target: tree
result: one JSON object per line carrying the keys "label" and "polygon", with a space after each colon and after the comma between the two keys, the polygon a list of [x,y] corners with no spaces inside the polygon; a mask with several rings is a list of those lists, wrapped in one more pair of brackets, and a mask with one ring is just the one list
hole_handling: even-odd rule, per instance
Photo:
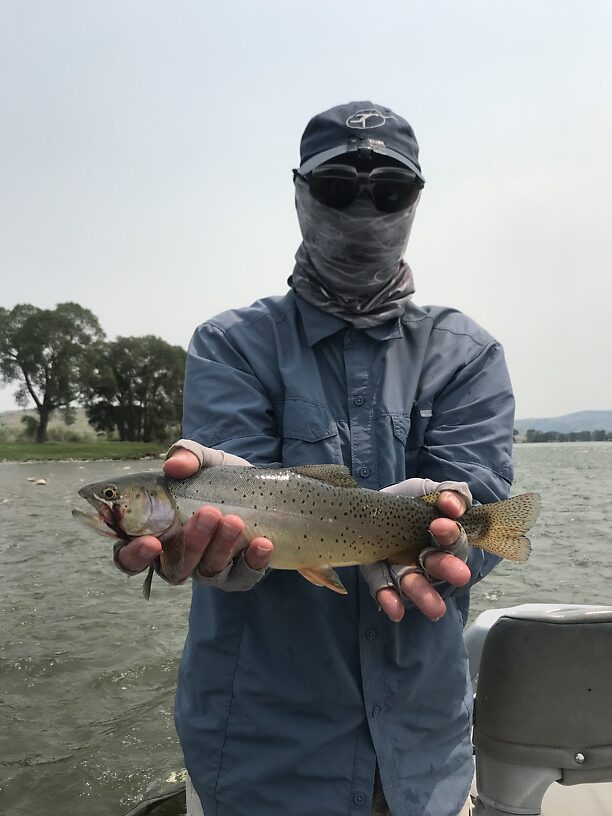
{"label": "tree", "polygon": [[0,375],[7,383],[20,382],[14,396],[19,406],[26,407],[31,398],[39,415],[35,442],[46,442],[48,422],[54,410],[61,409],[67,412],[66,419],[71,417],[70,406],[82,393],[81,386],[88,362],[88,352],[92,345],[103,340],[104,333],[92,312],[75,303],[59,303],[55,309],[41,309],[29,304],[19,304],[11,310],[0,308]]}
{"label": "tree", "polygon": [[96,430],[109,432],[116,429],[122,441],[137,441],[166,440],[175,435],[180,428],[185,360],[185,351],[179,346],[172,346],[160,338],[151,335],[142,337],[119,337],[115,341],[106,343],[96,356],[96,362],[89,375],[84,403],[88,418]]}

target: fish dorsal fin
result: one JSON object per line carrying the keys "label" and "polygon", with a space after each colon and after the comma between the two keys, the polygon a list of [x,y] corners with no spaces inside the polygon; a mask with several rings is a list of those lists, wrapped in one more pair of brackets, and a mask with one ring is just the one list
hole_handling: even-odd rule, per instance
{"label": "fish dorsal fin", "polygon": [[348,468],[342,465],[328,464],[311,464],[287,468],[291,471],[297,474],[321,481],[337,487],[353,488],[359,486],[353,478]]}

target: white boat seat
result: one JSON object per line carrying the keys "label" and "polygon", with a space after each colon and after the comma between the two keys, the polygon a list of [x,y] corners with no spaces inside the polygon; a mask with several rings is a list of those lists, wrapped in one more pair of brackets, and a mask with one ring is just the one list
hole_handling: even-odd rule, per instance
{"label": "white boat seat", "polygon": [[[472,635],[465,633],[474,674],[479,649],[473,644],[484,641],[478,672],[474,732],[478,800],[474,812],[483,816],[540,816],[545,792],[557,780],[562,786],[612,782],[612,607],[531,605],[499,611],[484,640],[478,622]],[[572,816],[587,816],[588,811],[580,807]],[[612,812],[612,802],[606,810],[597,810],[597,816]],[[554,788],[549,796],[562,801]]]}

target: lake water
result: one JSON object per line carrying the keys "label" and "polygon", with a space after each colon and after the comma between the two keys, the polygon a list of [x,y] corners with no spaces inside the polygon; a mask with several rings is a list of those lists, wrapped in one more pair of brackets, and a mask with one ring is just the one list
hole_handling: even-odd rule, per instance
{"label": "lake water", "polygon": [[[183,764],[173,725],[172,710],[178,663],[185,635],[190,592],[187,586],[172,588],[156,579],[150,604],[145,602],[140,591],[141,578],[129,579],[117,573],[110,562],[108,543],[73,523],[69,510],[80,503],[75,494],[80,485],[116,473],[158,468],[158,463],[96,462],[90,463],[0,464],[0,813],[15,816],[119,816],[144,797],[157,795],[176,786]],[[539,491],[543,498],[543,512],[532,535],[533,553],[527,565],[504,563],[473,591],[472,615],[485,609],[529,602],[612,603],[612,443],[524,444],[515,448],[516,481],[512,492]],[[48,480],[43,487],[30,482],[29,478]]]}

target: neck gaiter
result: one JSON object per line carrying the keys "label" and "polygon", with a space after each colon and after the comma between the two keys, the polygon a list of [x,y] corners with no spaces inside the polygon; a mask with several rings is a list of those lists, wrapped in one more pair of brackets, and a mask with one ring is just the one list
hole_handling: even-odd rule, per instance
{"label": "neck gaiter", "polygon": [[290,283],[304,299],[324,311],[335,315],[358,328],[365,328],[380,324],[403,313],[406,305],[415,291],[410,267],[402,258],[406,248],[416,209],[416,203],[410,209],[388,214],[378,212],[368,197],[360,196],[346,210],[338,210],[325,206],[312,197],[305,181],[296,179],[296,207],[303,240],[296,254],[296,263]]}

